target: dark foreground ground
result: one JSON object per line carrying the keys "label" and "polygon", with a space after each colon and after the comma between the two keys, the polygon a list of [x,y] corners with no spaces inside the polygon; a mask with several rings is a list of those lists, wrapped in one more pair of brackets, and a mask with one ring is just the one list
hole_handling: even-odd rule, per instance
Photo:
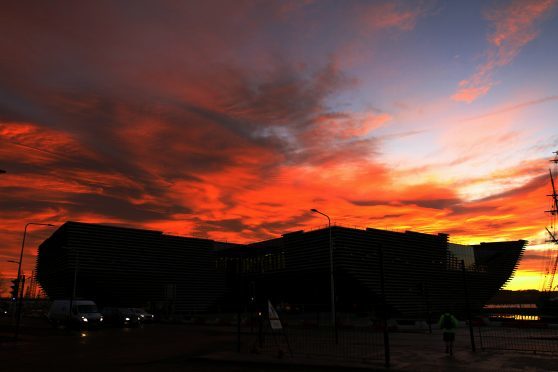
{"label": "dark foreground ground", "polygon": [[[317,359],[289,358],[278,359],[271,355],[236,354],[236,335],[233,327],[165,324],[150,324],[136,328],[108,328],[91,331],[79,331],[53,328],[41,319],[23,319],[21,337],[17,343],[9,340],[11,327],[8,319],[0,320],[0,371],[64,371],[72,369],[83,371],[246,371],[347,371],[384,370],[382,361],[365,365],[350,364]],[[558,354],[537,354],[525,352],[483,351],[471,353],[467,330],[462,328],[457,336],[455,356],[450,357],[444,353],[440,334],[438,330],[431,334],[409,333],[394,333],[390,335],[392,347],[392,364],[390,370],[400,371],[558,371]]]}

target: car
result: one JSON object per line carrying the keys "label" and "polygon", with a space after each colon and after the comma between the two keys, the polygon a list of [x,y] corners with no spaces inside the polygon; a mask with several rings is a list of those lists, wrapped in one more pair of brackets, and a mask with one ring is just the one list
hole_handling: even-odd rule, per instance
{"label": "car", "polygon": [[105,307],[102,311],[106,323],[115,326],[127,326],[131,327],[141,325],[141,319],[139,315],[134,312],[129,308],[121,307]]}
{"label": "car", "polygon": [[147,323],[150,323],[154,321],[155,320],[155,316],[152,314],[147,312],[145,309],[141,308],[130,308],[131,311],[140,317],[140,321]]}
{"label": "car", "polygon": [[99,311],[94,301],[88,300],[54,300],[47,315],[49,322],[55,326],[63,324],[67,326],[76,326],[80,328],[90,328],[99,326],[103,323],[104,319],[103,315]]}

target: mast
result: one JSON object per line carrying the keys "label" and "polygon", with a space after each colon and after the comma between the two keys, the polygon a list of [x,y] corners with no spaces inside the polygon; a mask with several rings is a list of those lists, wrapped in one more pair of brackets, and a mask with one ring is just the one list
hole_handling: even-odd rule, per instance
{"label": "mast", "polygon": [[[553,175],[552,169],[549,169],[549,173],[552,190],[551,194],[546,196],[552,197],[552,205],[550,210],[546,211],[551,217],[550,227],[544,227],[549,235],[549,242],[556,244],[558,244],[555,228],[556,226],[556,218],[558,214],[558,197],[555,185],[555,175]],[[555,275],[558,267],[558,253],[554,253],[552,256],[552,261],[545,275],[545,281],[543,283],[543,290],[552,292]],[[554,159],[550,160],[554,165],[555,170],[558,163],[558,152],[556,150]],[[546,280],[547,275],[548,277],[548,283]]]}
{"label": "mast", "polygon": [[[552,193],[553,194],[547,195],[552,197],[553,199],[553,205],[550,211],[547,212],[551,213],[551,215],[555,216],[558,212],[558,195],[557,195],[555,186],[554,177],[550,168],[549,171],[552,189]],[[554,151],[555,157],[555,158],[551,160],[550,161],[554,164],[555,168],[558,164],[558,151],[556,151],[555,153]],[[555,239],[554,242],[556,243]]]}

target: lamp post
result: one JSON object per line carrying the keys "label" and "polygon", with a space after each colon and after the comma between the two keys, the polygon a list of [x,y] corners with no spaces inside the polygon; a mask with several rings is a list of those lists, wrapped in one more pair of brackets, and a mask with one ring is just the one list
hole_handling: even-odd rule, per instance
{"label": "lamp post", "polygon": [[316,209],[312,208],[311,212],[320,214],[324,216],[328,219],[329,240],[330,272],[330,284],[331,306],[331,321],[333,326],[335,330],[336,338],[337,340],[336,317],[335,300],[335,296],[333,262],[333,247],[331,225],[331,220],[329,216],[323,213]]}
{"label": "lamp post", "polygon": [[[20,257],[18,263],[18,267],[17,280],[19,285],[21,285],[21,274],[23,255],[26,237],[27,228],[31,225],[35,225],[53,227],[55,226],[53,224],[41,223],[32,223],[32,222],[25,225],[20,254]],[[14,338],[17,340],[19,333],[19,329],[21,316],[21,312],[23,292],[23,288],[18,289],[18,297],[16,309],[16,327],[15,334]]]}
{"label": "lamp post", "polygon": [[72,292],[69,303],[68,318],[68,322],[70,321],[72,309],[73,309],[73,304],[76,296],[77,280],[78,271],[79,265],[79,249],[78,251],[76,247],[76,258],[74,268],[74,276],[73,281]]}

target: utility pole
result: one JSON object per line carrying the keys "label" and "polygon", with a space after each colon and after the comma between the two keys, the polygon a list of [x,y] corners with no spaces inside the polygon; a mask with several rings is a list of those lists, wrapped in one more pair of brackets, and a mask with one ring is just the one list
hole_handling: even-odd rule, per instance
{"label": "utility pole", "polygon": [[465,307],[467,319],[468,319],[470,335],[471,347],[473,352],[476,352],[476,350],[472,320],[469,303],[467,281],[465,264],[464,260],[461,260],[461,267],[463,275],[463,283],[465,302]]}

